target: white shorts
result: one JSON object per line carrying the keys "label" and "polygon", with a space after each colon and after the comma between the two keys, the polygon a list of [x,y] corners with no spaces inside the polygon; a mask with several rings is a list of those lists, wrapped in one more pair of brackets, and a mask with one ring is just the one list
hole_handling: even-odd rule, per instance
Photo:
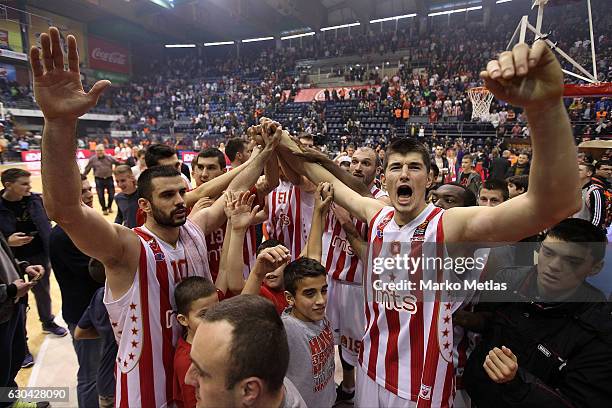
{"label": "white shorts", "polygon": [[389,391],[370,378],[362,367],[359,364],[356,369],[356,375],[355,398],[354,406],[360,408],[375,408],[379,407],[390,408],[416,408],[416,402],[405,399]]}
{"label": "white shorts", "polygon": [[328,291],[327,316],[331,323],[334,334],[335,343],[342,348],[342,357],[348,363],[354,366],[358,365],[358,358],[365,329],[364,294],[362,285],[346,283],[329,278],[328,279]]}

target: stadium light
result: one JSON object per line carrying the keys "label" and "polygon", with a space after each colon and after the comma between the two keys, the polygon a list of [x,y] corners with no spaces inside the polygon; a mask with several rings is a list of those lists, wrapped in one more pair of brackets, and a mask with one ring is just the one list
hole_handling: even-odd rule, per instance
{"label": "stadium light", "polygon": [[451,14],[476,10],[482,9],[482,6],[477,6],[473,7],[459,9],[449,10],[439,12],[429,13],[428,16],[450,15]]}
{"label": "stadium light", "polygon": [[311,36],[315,35],[315,32],[308,32],[306,33],[298,34],[286,36],[281,37],[281,40],[284,40],[298,38],[307,36]]}
{"label": "stadium light", "polygon": [[194,44],[165,44],[165,48],[194,48],[197,46]]}
{"label": "stadium light", "polygon": [[324,27],[319,30],[322,31],[326,31],[336,29],[345,28],[355,26],[359,26],[360,24],[360,22],[356,22],[354,23],[345,24],[334,26]]}
{"label": "stadium light", "polygon": [[505,2],[510,2],[513,0],[497,0],[496,3],[496,4],[507,3]]}
{"label": "stadium light", "polygon": [[414,13],[413,13],[411,14],[394,16],[392,17],[383,18],[371,20],[368,22],[372,24],[375,23],[381,23],[387,21],[397,20],[401,19],[414,17],[418,14]]}
{"label": "stadium light", "polygon": [[260,37],[262,38],[258,38],[244,39],[240,41],[243,43],[256,42],[263,41],[272,40],[275,38],[273,37]]}
{"label": "stadium light", "polygon": [[212,42],[204,43],[204,45],[205,47],[214,46],[228,45],[232,45],[236,42],[232,41],[224,41],[220,42]]}

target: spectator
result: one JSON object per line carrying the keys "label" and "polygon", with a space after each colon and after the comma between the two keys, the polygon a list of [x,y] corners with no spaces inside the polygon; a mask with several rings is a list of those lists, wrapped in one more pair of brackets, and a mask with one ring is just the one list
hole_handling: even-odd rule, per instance
{"label": "spectator", "polygon": [[452,183],[447,183],[439,187],[431,193],[431,202],[438,207],[445,209],[456,207],[463,207],[476,206],[477,202],[476,197],[473,192],[462,185],[457,183],[451,182]]}
{"label": "spectator", "polygon": [[462,157],[461,163],[461,170],[457,177],[457,182],[468,189],[476,196],[478,195],[482,181],[481,177],[474,169],[474,159],[472,155],[467,154]]}
{"label": "spectator", "polygon": [[508,200],[509,196],[508,186],[506,181],[495,179],[491,179],[484,182],[481,187],[478,198],[478,205],[483,206],[494,207]]}
{"label": "spectator", "polygon": [[[103,144],[96,145],[96,154],[91,157],[83,172],[86,177],[93,167],[97,194],[99,202],[104,214],[107,215],[113,212],[112,207],[115,192],[114,187],[114,181],[112,175],[113,165],[118,165],[121,163],[111,156],[105,153],[105,148]],[[108,192],[108,201],[105,197],[105,192]]]}
{"label": "spectator", "polygon": [[492,159],[489,168],[489,179],[503,180],[510,167],[510,162],[504,157],[500,157],[498,148],[494,148],[492,151]]}
{"label": "spectator", "polygon": [[526,153],[519,153],[516,164],[510,167],[506,173],[505,178],[508,178],[513,176],[524,175],[528,175],[530,170],[530,156]]}
{"label": "spectator", "polygon": [[580,211],[573,215],[573,218],[579,218],[590,222],[597,227],[605,230],[606,214],[606,202],[605,191],[598,185],[593,183],[591,179],[595,172],[595,168],[592,164],[582,163],[579,166],[579,176],[582,187],[582,207]]}
{"label": "spectator", "polygon": [[513,176],[507,179],[506,180],[508,184],[509,198],[513,198],[517,196],[527,192],[528,188],[529,175],[521,175],[519,176]]}
{"label": "spectator", "polygon": [[137,184],[132,169],[126,165],[118,165],[113,172],[117,185],[122,191],[115,196],[115,200],[118,208],[116,217],[114,222],[125,226],[129,228],[133,228],[140,225],[137,220],[138,204],[138,197]]}

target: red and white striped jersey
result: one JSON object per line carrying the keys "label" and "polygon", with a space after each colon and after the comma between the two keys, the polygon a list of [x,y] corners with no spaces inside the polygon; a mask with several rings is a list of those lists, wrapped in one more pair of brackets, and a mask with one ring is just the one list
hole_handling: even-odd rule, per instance
{"label": "red and white striped jersey", "polygon": [[281,181],[278,187],[266,197],[268,209],[268,219],[266,223],[267,234],[270,239],[274,239],[279,241],[291,251],[293,261],[297,258],[306,244],[312,221],[312,215],[314,204],[314,194],[305,192],[299,186],[295,186],[290,183]]}
{"label": "red and white striped jersey", "polygon": [[[323,231],[322,242],[322,263],[325,267],[328,274],[335,280],[361,284],[363,277],[363,265],[358,256],[350,244],[347,236],[341,224],[337,219],[331,208],[327,215]],[[367,231],[366,224],[359,220],[353,218],[353,223],[363,239],[367,239]]]}
{"label": "red and white striped jersey", "polygon": [[[166,407],[172,402],[173,388],[173,359],[175,346],[182,330],[173,313],[176,308],[174,296],[174,289],[181,280],[189,276],[208,276],[208,265],[193,267],[187,263],[190,258],[186,253],[184,244],[179,240],[175,249],[158,238],[145,228],[134,229],[141,239],[141,245],[139,265],[130,289],[119,299],[114,299],[107,285],[105,289],[104,301],[118,345],[115,373],[116,377],[116,386],[115,407]],[[206,244],[202,234],[193,234],[199,237],[195,243],[206,252]],[[195,227],[187,223],[180,230]]]}
{"label": "red and white striped jersey", "polygon": [[[453,361],[453,337],[452,314],[461,303],[439,301],[439,292],[420,290],[419,282],[424,279],[439,282],[452,271],[441,271],[430,265],[421,265],[411,271],[406,270],[382,271],[372,272],[377,258],[393,258],[399,254],[409,253],[411,258],[444,256],[444,248],[440,245],[422,245],[426,243],[440,243],[444,241],[442,223],[443,210],[430,204],[413,220],[400,228],[393,219],[395,212],[394,207],[384,207],[370,222],[368,241],[370,245],[368,262],[369,268],[365,272],[365,298],[366,330],[359,359],[364,371],[381,386],[402,398],[416,402],[418,407],[436,407],[447,408],[452,406],[455,391]],[[416,283],[416,290],[412,290],[408,296],[398,296],[396,292],[379,286],[384,276],[386,282],[412,281]]]}
{"label": "red and white striped jersey", "polygon": [[[206,243],[208,251],[208,260],[213,281],[216,282],[219,271],[222,250],[227,224],[224,224],[222,227],[209,234],[206,235]],[[243,258],[244,264],[243,273],[245,280],[248,276],[255,263],[257,246],[256,227],[255,225],[251,225],[247,230],[245,235],[243,249]]]}
{"label": "red and white striped jersey", "polygon": [[388,193],[385,191],[373,185],[370,190],[375,199],[378,199],[382,197],[388,197]]}

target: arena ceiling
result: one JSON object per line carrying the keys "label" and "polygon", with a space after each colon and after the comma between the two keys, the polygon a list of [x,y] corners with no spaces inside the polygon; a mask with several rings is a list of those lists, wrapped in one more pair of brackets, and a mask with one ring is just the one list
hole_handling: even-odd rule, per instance
{"label": "arena ceiling", "polygon": [[191,43],[232,40],[275,35],[296,30],[317,30],[322,27],[413,13],[424,15],[431,9],[450,8],[471,3],[495,2],[495,0],[52,0],[28,0],[26,4],[85,22],[89,25],[90,32],[119,40],[137,42],[175,41]]}

